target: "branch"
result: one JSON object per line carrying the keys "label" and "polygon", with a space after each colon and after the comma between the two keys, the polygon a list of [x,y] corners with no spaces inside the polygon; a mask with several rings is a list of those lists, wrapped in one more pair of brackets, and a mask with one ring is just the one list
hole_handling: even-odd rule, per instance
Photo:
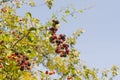
{"label": "branch", "polygon": [[30,31],[25,35],[24,35],[18,40],[13,44],[12,48],[14,48],[17,44],[18,43],[25,37],[27,37],[29,35]]}
{"label": "branch", "polygon": [[[22,36],[19,40],[14,43],[12,48],[14,48],[14,46],[16,46],[18,42],[20,42],[23,38],[28,36],[30,32],[29,30],[27,34]],[[33,24],[31,20],[30,21],[33,28]]]}

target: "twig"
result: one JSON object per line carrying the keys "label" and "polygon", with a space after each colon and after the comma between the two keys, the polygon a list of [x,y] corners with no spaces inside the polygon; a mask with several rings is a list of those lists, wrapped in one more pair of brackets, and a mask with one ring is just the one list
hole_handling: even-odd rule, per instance
{"label": "twig", "polygon": [[17,44],[18,43],[25,37],[29,35],[30,31],[25,35],[24,35],[18,40],[13,44],[12,48],[14,48]]}

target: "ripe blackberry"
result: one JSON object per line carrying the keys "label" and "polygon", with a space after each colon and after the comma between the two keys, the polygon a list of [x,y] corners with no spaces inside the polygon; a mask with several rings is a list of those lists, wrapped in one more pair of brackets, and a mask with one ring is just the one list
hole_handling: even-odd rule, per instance
{"label": "ripe blackberry", "polygon": [[59,44],[60,44],[60,40],[56,40],[56,43]]}
{"label": "ripe blackberry", "polygon": [[55,24],[59,24],[59,21],[57,20],[54,21]]}
{"label": "ripe blackberry", "polygon": [[64,53],[69,54],[69,49],[66,49],[66,52]]}
{"label": "ripe blackberry", "polygon": [[48,30],[53,31],[54,31],[54,27],[52,27]]}
{"label": "ripe blackberry", "polygon": [[23,63],[26,61],[24,60],[20,61]]}
{"label": "ripe blackberry", "polygon": [[24,67],[21,67],[20,70],[23,71],[24,69]]}
{"label": "ripe blackberry", "polygon": [[31,63],[28,63],[28,66],[31,66]]}
{"label": "ripe blackberry", "polygon": [[29,60],[28,56],[27,58],[26,56],[26,60]]}
{"label": "ripe blackberry", "polygon": [[64,54],[63,53],[63,57],[66,57],[68,55]]}
{"label": "ripe blackberry", "polygon": [[15,55],[18,55],[18,52],[15,52]]}
{"label": "ripe blackberry", "polygon": [[68,48],[70,46],[67,44],[63,44],[63,47]]}

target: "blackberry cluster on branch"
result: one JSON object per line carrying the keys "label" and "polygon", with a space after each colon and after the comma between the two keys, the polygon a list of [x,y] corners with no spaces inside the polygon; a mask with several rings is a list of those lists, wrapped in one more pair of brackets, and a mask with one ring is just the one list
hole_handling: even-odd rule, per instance
{"label": "blackberry cluster on branch", "polygon": [[49,28],[50,34],[51,32],[51,37],[49,39],[52,44],[56,44],[57,48],[56,46],[55,52],[61,55],[59,56],[62,57],[66,57],[67,55],[68,53],[69,55],[69,46],[66,42],[66,35],[62,34],[61,33],[58,37],[56,34],[57,30],[58,32],[58,27],[56,26],[60,23],[59,22],[58,20],[52,20],[53,24],[51,28]]}

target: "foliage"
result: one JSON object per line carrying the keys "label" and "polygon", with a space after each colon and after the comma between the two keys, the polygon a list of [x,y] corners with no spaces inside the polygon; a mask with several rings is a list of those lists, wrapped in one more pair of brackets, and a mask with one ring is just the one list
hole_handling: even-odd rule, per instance
{"label": "foliage", "polygon": [[[30,12],[27,12],[25,16],[23,17],[19,16],[15,13],[17,8],[21,8],[23,4],[24,5],[27,4],[32,7],[35,7],[36,4],[34,0],[2,0],[0,3],[1,7],[0,16],[0,79],[5,80],[39,80],[37,79],[46,80],[53,79],[52,75],[57,75],[59,79],[60,80],[65,80],[63,79],[72,80],[97,80],[101,79],[103,80],[107,78],[110,79],[118,75],[118,66],[114,66],[110,69],[112,70],[107,70],[103,71],[102,76],[102,78],[99,78],[97,69],[91,69],[84,64],[81,64],[80,57],[80,52],[75,49],[74,46],[76,43],[77,37],[78,37],[85,31],[81,29],[75,32],[74,32],[73,36],[69,37],[67,37],[63,34],[59,35],[55,33],[58,31],[60,22],[59,21],[54,19],[49,21],[44,25],[40,23],[39,19],[34,18]],[[64,9],[65,13],[66,14],[62,17],[63,21],[67,21],[64,16],[69,15],[73,15],[74,10],[72,13],[69,9]],[[54,0],[45,0],[45,4],[51,9],[54,2]],[[44,66],[45,69],[47,69],[46,71],[42,69],[38,70],[36,74],[35,71],[35,66],[40,66],[40,65]],[[82,12],[82,9],[77,11]],[[52,17],[55,18],[55,17],[56,16]]]}

